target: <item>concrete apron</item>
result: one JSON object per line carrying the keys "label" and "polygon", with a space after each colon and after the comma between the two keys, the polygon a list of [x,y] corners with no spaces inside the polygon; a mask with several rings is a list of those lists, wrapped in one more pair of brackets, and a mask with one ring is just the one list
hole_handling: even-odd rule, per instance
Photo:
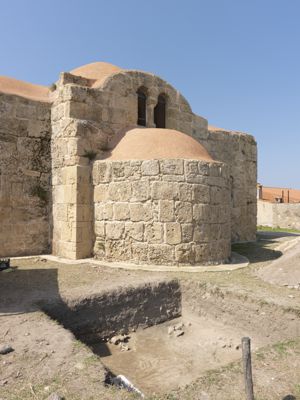
{"label": "concrete apron", "polygon": [[233,271],[239,269],[247,267],[249,265],[249,261],[246,257],[232,251],[231,258],[231,262],[226,264],[210,265],[202,265],[198,264],[193,266],[175,266],[153,265],[142,265],[124,262],[108,262],[91,258],[75,260],[68,259],[52,255],[27,256],[23,257],[14,257],[10,259],[14,260],[35,258],[38,257],[57,262],[65,264],[91,264],[106,267],[120,269],[159,272],[186,272],[190,273],[213,272]]}

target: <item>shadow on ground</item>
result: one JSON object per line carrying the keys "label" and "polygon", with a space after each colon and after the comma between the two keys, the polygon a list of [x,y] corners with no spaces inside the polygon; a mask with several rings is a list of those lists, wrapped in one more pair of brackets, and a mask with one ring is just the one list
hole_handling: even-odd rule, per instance
{"label": "shadow on ground", "polygon": [[10,269],[0,272],[0,314],[19,313],[25,313],[35,311],[40,309],[39,303],[42,301],[61,301],[58,284],[58,274],[57,269],[40,269],[36,268],[32,269],[20,269],[16,266]]}
{"label": "shadow on ground", "polygon": [[278,243],[271,239],[263,238],[262,240],[259,236],[256,242],[241,243],[237,243],[232,245],[232,250],[248,258],[251,264],[274,260],[278,258],[282,255],[282,252],[277,250],[272,250],[271,246]]}
{"label": "shadow on ground", "polygon": [[257,236],[260,238],[274,238],[291,237],[295,237],[300,236],[300,234],[298,233],[289,232],[277,231],[257,231]]}

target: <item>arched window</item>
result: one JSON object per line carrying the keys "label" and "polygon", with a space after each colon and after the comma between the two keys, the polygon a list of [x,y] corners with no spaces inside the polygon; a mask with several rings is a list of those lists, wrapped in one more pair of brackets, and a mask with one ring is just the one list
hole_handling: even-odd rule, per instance
{"label": "arched window", "polygon": [[147,100],[146,89],[144,88],[139,88],[137,92],[138,100],[138,115],[137,124],[141,126],[146,126],[146,112]]}
{"label": "arched window", "polygon": [[166,97],[164,94],[160,94],[158,98],[158,100],[157,104],[154,109],[154,122],[156,126],[156,128],[165,128],[166,126]]}

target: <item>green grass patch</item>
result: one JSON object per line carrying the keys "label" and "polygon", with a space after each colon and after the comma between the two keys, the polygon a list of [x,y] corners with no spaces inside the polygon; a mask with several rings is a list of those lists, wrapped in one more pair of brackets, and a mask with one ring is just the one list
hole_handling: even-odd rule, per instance
{"label": "green grass patch", "polygon": [[278,227],[275,228],[267,226],[257,226],[257,230],[259,231],[276,232],[280,232],[295,233],[299,233],[300,235],[300,230],[286,228],[282,228]]}
{"label": "green grass patch", "polygon": [[273,345],[273,349],[280,355],[283,356],[287,354],[290,350],[294,350],[297,344],[296,341],[292,340],[287,340],[289,341],[279,342]]}

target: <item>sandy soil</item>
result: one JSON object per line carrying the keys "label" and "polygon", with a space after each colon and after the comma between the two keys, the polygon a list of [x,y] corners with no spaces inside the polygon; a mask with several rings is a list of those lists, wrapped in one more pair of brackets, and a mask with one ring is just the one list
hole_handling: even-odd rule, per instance
{"label": "sandy soil", "polygon": [[261,268],[257,273],[260,278],[267,282],[281,286],[287,286],[294,289],[300,289],[300,237],[298,243],[291,249],[280,257],[280,258],[272,262],[267,266],[265,268]]}

